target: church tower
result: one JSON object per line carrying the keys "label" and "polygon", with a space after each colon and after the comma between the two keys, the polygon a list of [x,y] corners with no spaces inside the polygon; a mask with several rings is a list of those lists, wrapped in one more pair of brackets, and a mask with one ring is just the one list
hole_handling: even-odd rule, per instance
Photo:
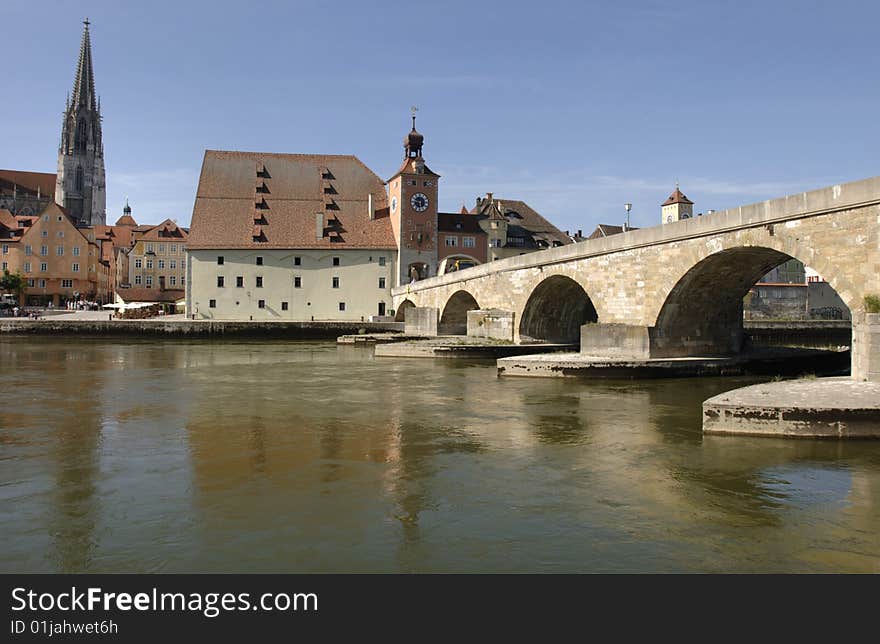
{"label": "church tower", "polygon": [[96,98],[89,28],[90,22],[85,20],[84,27],[72,95],[68,97],[65,110],[59,147],[55,196],[56,202],[66,208],[72,217],[81,225],[104,225],[106,221],[105,207],[106,189],[100,107],[100,101]]}
{"label": "church tower", "polygon": [[437,228],[438,190],[439,175],[430,170],[425,163],[422,153],[424,138],[415,128],[415,107],[412,118],[412,129],[404,139],[405,158],[401,167],[388,181],[390,212],[393,230],[397,241],[398,253],[396,286],[436,275],[438,266]]}
{"label": "church tower", "polygon": [[672,223],[683,219],[687,219],[693,217],[693,202],[686,197],[680,190],[677,183],[674,191],[661,206],[661,224]]}

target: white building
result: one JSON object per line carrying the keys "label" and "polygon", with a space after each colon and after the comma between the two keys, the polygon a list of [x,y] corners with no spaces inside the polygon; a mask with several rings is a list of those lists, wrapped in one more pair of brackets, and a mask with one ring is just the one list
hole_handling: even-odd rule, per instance
{"label": "white building", "polygon": [[391,314],[391,288],[395,286],[397,247],[383,181],[354,156],[285,154],[206,151],[203,163],[187,246],[188,256],[186,283],[187,312],[198,319],[257,320],[366,320],[370,316]]}

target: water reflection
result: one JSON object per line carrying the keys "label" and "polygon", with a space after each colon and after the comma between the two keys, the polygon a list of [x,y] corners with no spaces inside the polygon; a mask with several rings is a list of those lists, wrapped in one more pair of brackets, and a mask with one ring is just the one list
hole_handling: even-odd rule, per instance
{"label": "water reflection", "polygon": [[3,339],[0,344],[2,390],[15,390],[22,402],[1,416],[0,457],[4,474],[0,517],[9,535],[3,570],[116,571],[321,571],[818,570],[879,571],[880,446],[874,443],[836,443],[701,436],[700,401],[750,381],[730,379],[619,382],[497,378],[491,363],[376,359],[366,350],[323,343],[244,342],[116,343],[62,339]]}

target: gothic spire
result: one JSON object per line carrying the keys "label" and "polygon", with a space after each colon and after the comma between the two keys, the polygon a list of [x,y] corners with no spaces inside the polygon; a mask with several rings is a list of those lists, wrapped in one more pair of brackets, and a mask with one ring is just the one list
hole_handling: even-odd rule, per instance
{"label": "gothic spire", "polygon": [[94,77],[89,29],[90,22],[87,18],[83,23],[84,27],[73,90],[73,106],[84,106],[90,109],[96,109],[97,102],[95,95]]}

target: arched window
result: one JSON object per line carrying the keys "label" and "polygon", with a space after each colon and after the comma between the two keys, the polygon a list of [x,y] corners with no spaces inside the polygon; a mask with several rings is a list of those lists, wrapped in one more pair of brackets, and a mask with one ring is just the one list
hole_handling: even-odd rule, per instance
{"label": "arched window", "polygon": [[83,190],[84,179],[83,176],[83,170],[81,166],[77,166],[75,176],[75,189],[80,192]]}
{"label": "arched window", "polygon": [[83,151],[86,149],[87,139],[87,124],[85,119],[81,119],[78,124],[76,131],[75,142],[75,146],[77,150]]}

